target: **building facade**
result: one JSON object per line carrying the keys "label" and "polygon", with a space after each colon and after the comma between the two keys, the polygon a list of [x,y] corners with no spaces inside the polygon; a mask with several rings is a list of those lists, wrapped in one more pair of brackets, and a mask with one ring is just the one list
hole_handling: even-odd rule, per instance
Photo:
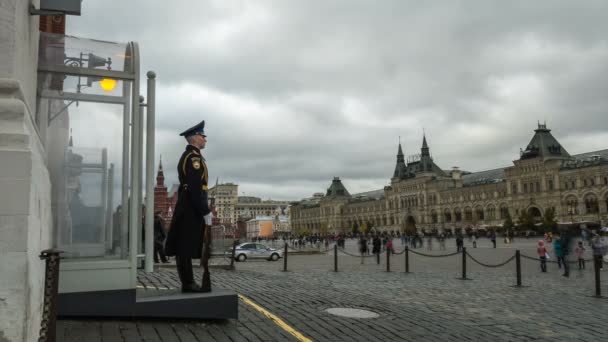
{"label": "building facade", "polygon": [[220,224],[230,225],[236,223],[237,220],[236,207],[238,200],[238,185],[231,183],[225,183],[223,184],[216,184],[213,188],[209,189],[209,197],[214,200],[215,208]]}
{"label": "building facade", "polygon": [[257,197],[249,196],[239,196],[235,209],[238,219],[242,219],[246,220],[260,216],[289,215],[289,202],[285,201],[269,200],[263,200]]}
{"label": "building facade", "polygon": [[350,195],[338,177],[334,179],[325,196],[318,201],[304,200],[291,204],[291,221],[293,232],[308,233],[334,233],[371,228],[380,231],[435,231],[500,227],[509,215],[515,221],[523,210],[538,223],[548,209],[552,209],[558,222],[596,227],[606,224],[608,217],[608,149],[571,156],[554,137],[546,126],[539,124],[525,150],[521,150],[519,158],[509,167],[472,173],[461,171],[457,168],[447,171],[438,167],[431,156],[427,142],[424,136],[420,154],[409,158],[406,163],[400,143],[398,149],[396,166],[390,185],[382,189],[354,195]]}
{"label": "building facade", "polygon": [[33,341],[38,339],[43,314],[44,262],[39,259],[40,252],[53,246],[52,228],[53,224],[51,198],[51,184],[47,151],[46,126],[43,120],[47,117],[36,115],[40,112],[37,101],[39,30],[46,32],[65,33],[65,17],[29,16],[30,5],[39,8],[39,1],[3,0],[0,7],[0,192],[0,227],[0,275],[0,341]]}
{"label": "building facade", "polygon": [[257,238],[288,237],[291,232],[289,218],[284,215],[277,215],[273,216],[258,216],[255,218],[251,219],[246,222],[246,236],[248,239]]}

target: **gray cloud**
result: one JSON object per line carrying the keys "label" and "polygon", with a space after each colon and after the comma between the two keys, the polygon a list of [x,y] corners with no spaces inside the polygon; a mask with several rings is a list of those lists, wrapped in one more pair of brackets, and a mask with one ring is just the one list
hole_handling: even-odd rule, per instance
{"label": "gray cloud", "polygon": [[333,176],[340,176],[357,191],[373,190],[387,184],[392,174],[399,135],[407,155],[418,153],[424,127],[436,162],[445,169],[455,166],[474,171],[508,166],[531,137],[537,120],[545,121],[571,154],[606,148],[608,70],[607,3],[603,1],[477,1],[457,2],[381,1],[325,1],[314,2],[278,1],[173,1],[83,2],[83,17],[69,17],[68,32],[74,35],[120,41],[135,40],[141,44],[142,71],[153,69],[158,73],[157,150],[162,154],[169,181],[175,181],[174,166],[185,143],[176,134],[203,118],[207,121],[209,140],[207,155],[212,177],[241,184],[241,191],[258,196],[297,199],[325,189]]}

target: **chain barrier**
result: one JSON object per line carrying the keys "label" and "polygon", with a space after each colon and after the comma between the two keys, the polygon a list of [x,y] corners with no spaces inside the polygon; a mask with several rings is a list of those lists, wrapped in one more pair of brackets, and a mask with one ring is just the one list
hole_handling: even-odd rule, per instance
{"label": "chain barrier", "polygon": [[462,253],[459,251],[457,251],[453,253],[447,254],[437,254],[439,255],[420,253],[422,252],[417,252],[411,249],[409,249],[409,252],[419,255],[427,257],[448,257],[456,255]]}
{"label": "chain barrier", "polygon": [[[537,257],[533,257],[525,255],[526,254],[521,254],[521,258],[522,257],[526,259],[533,260],[539,262],[541,261],[541,259]],[[560,263],[566,263],[574,265],[578,263],[578,260],[573,260],[571,261],[563,261]],[[551,263],[556,264],[559,263],[555,260],[546,260],[546,263]],[[593,259],[583,259],[585,263],[593,262]]]}
{"label": "chain barrier", "polygon": [[58,285],[61,254],[64,252],[54,249],[48,249],[42,251],[39,256],[40,260],[45,260],[45,279],[43,299],[43,311],[41,323],[41,327],[38,342],[56,342],[56,324],[58,292]]}
{"label": "chain barrier", "polygon": [[[344,248],[339,248],[338,250],[343,253],[350,256],[356,257],[358,258],[363,257],[367,258],[376,257],[376,255],[374,254],[367,255],[355,254],[347,252],[346,251]],[[382,254],[381,252],[380,254]]]}
{"label": "chain barrier", "polygon": [[505,261],[501,263],[493,265],[489,264],[484,264],[486,263],[481,262],[475,258],[470,254],[467,252],[466,251],[466,255],[472,260],[478,264],[482,266],[492,268],[496,268],[501,267],[507,264],[516,258],[516,256],[515,255],[511,257]]}

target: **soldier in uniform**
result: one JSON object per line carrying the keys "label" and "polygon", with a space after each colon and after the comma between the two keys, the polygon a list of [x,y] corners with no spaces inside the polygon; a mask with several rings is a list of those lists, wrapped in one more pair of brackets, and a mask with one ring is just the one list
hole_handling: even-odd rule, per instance
{"label": "soldier in uniform", "polygon": [[[178,174],[179,182],[178,197],[171,223],[165,247],[167,256],[176,256],[176,264],[179,277],[182,284],[182,292],[210,292],[211,288],[208,270],[208,258],[210,254],[209,246],[210,242],[210,229],[212,217],[211,211],[208,205],[208,168],[200,151],[206,146],[206,136],[204,132],[204,121],[179,134],[189,142],[178,163]],[[197,285],[194,281],[192,265],[192,258],[203,258],[203,266],[206,266],[202,286]],[[202,249],[204,238],[205,240],[205,249],[204,256]]]}

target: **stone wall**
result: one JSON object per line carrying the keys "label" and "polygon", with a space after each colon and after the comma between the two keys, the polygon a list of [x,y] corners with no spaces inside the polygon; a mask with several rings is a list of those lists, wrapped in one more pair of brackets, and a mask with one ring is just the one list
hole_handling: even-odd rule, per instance
{"label": "stone wall", "polygon": [[[38,17],[29,15],[29,1],[15,0],[2,0],[0,4],[0,88],[0,164],[0,238],[0,322],[0,341],[37,341],[41,321],[44,265],[38,257],[40,251],[51,246],[50,182],[46,164],[45,151],[34,123],[36,103],[36,80],[38,45]],[[34,1],[37,8],[38,2]]]}

